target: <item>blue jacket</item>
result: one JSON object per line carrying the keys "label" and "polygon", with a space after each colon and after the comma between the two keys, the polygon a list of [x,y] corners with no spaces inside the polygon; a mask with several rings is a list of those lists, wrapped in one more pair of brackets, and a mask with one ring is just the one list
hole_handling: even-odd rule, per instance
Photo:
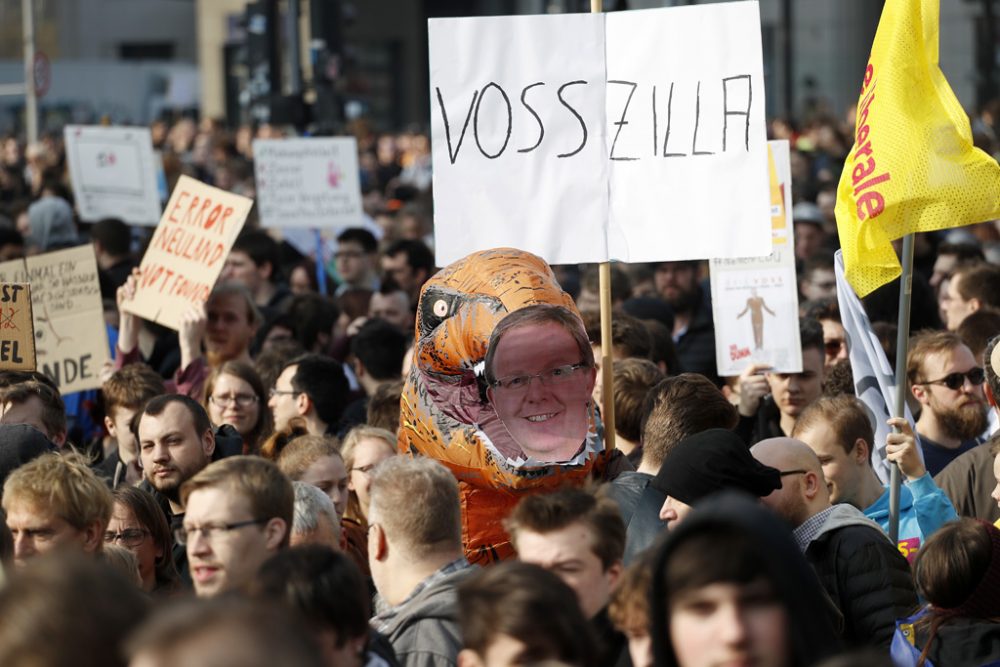
{"label": "blue jacket", "polygon": [[[930,474],[926,473],[922,478],[901,485],[900,494],[900,517],[898,537],[898,547],[902,554],[911,562],[926,539],[945,523],[958,518],[952,503],[934,482]],[[889,520],[889,489],[887,488],[877,501],[863,511],[865,515],[880,525],[883,530],[888,534]]]}

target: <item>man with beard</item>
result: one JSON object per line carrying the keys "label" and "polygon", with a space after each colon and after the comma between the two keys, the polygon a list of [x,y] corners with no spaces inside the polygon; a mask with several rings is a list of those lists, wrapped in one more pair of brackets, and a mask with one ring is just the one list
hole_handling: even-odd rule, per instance
{"label": "man with beard", "polygon": [[[168,394],[154,398],[148,402],[138,418],[135,427],[141,463],[146,483],[169,503],[164,508],[173,528],[182,527],[185,509],[180,494],[180,486],[208,465],[216,448],[216,440],[210,420],[202,406],[192,399],[178,394]],[[189,578],[186,553],[183,545],[175,544],[173,554],[178,570],[185,579]]]}
{"label": "man with beard", "polygon": [[714,327],[710,292],[699,284],[699,263],[695,261],[680,261],[676,262],[663,262],[656,265],[654,271],[654,283],[659,296],[670,304],[674,311],[673,337],[682,372],[694,372],[703,374],[718,385],[720,381],[716,369]]}
{"label": "man with beard", "polygon": [[[994,454],[992,450],[1000,440],[1000,436],[994,435],[988,442],[958,457],[935,477],[935,481],[949,498],[960,516],[976,518],[992,523],[1000,520],[1000,509],[995,499],[991,495],[996,487],[996,480],[994,476]],[[989,340],[984,352],[986,382],[984,391],[988,402],[995,414],[1000,412],[1000,376],[996,373],[1000,367],[1000,335]]]}
{"label": "man with beard", "polygon": [[935,475],[954,459],[980,443],[979,437],[987,427],[987,414],[983,391],[984,369],[976,364],[973,354],[957,335],[951,332],[934,331],[918,334],[911,340],[907,363],[907,377],[913,396],[922,407],[916,427],[928,472]]}

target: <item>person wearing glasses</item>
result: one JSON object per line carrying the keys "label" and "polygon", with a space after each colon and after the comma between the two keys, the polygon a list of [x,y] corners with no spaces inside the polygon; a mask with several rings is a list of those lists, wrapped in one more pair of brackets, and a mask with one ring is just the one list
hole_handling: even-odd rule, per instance
{"label": "person wearing glasses", "polygon": [[112,515],[104,534],[104,544],[116,544],[130,551],[136,556],[142,589],[148,593],[169,594],[177,590],[181,579],[172,558],[173,537],[165,515],[152,495],[138,487],[123,485],[112,491],[114,502]]}
{"label": "person wearing glasses", "polygon": [[259,376],[251,365],[240,361],[228,361],[212,371],[206,382],[206,398],[204,406],[214,426],[228,424],[234,427],[243,440],[243,454],[258,454],[261,446],[273,430],[271,412],[266,407],[268,397]]}
{"label": "person wearing glasses", "polygon": [[567,462],[577,456],[583,448],[588,433],[591,398],[596,379],[594,354],[580,319],[567,309],[547,304],[539,304],[517,310],[503,318],[492,332],[484,361],[487,397],[508,436],[528,459],[538,462]]}
{"label": "person wearing glasses", "polygon": [[339,284],[334,294],[338,297],[353,287],[377,290],[379,286],[378,271],[378,242],[374,235],[366,229],[354,227],[344,230],[337,238],[337,249],[335,253],[335,265]]}
{"label": "person wearing glasses", "polygon": [[[872,466],[872,452],[875,445],[875,433],[864,405],[854,396],[843,395],[834,397],[822,397],[802,412],[792,435],[807,444],[820,460],[833,503],[847,503],[861,510],[887,533],[889,525],[889,491],[878,478]],[[925,540],[943,525],[958,518],[952,503],[932,479],[921,459],[913,432],[905,419],[893,418],[888,421],[889,425],[900,429],[900,433],[891,433],[887,436],[886,459],[899,465],[905,481],[900,493],[898,547],[911,563]]]}
{"label": "person wearing glasses", "polygon": [[348,472],[348,484],[349,498],[344,516],[347,521],[354,521],[366,529],[370,500],[371,471],[382,461],[397,454],[396,436],[388,430],[368,425],[359,425],[351,429],[341,443],[341,453]]}
{"label": "person wearing glasses", "polygon": [[186,509],[182,525],[175,530],[175,540],[186,547],[189,567],[196,594],[200,597],[212,597],[228,591],[242,590],[255,578],[260,567],[267,559],[288,546],[293,518],[294,494],[292,484],[273,463],[259,457],[236,456],[212,463],[182,485],[179,498]]}
{"label": "person wearing glasses", "polygon": [[933,331],[920,333],[911,339],[907,359],[907,381],[914,399],[920,403],[921,411],[916,426],[926,468],[933,477],[961,454],[979,445],[988,425],[987,406],[983,391],[984,369],[978,365],[970,349],[952,332]]}
{"label": "person wearing glasses", "polygon": [[798,440],[783,437],[764,440],[751,447],[752,456],[762,464],[777,469],[781,477],[781,487],[762,498],[762,503],[784,519],[792,529],[797,545],[817,574],[822,585],[843,616],[843,640],[850,648],[868,646],[888,648],[896,628],[896,620],[908,616],[918,603],[908,563],[878,525],[853,506],[845,503],[833,504],[820,460],[808,445]]}
{"label": "person wearing glasses", "polygon": [[341,364],[329,357],[313,354],[308,354],[292,360],[285,365],[270,392],[268,406],[272,411],[275,431],[286,430],[291,419],[298,417],[304,420],[309,433],[313,435],[335,435],[337,426],[350,397],[349,384]]}
{"label": "person wearing glasses", "polygon": [[[1000,436],[994,435],[985,443],[959,456],[935,477],[935,481],[951,501],[960,516],[976,518],[992,523],[1000,521],[1000,493],[994,494],[1000,478],[996,473],[1000,470],[997,466],[994,449],[1000,441]],[[983,354],[985,375],[984,394],[995,417],[999,411],[998,402],[1000,398],[1000,377],[997,372],[1000,367],[1000,336],[996,336],[988,341]]]}

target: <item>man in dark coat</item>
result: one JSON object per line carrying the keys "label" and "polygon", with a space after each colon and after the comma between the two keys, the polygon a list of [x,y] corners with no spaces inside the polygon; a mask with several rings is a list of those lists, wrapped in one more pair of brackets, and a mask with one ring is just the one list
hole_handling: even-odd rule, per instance
{"label": "man in dark coat", "polygon": [[675,319],[672,333],[681,367],[680,371],[702,373],[716,384],[720,383],[715,360],[715,335],[710,291],[706,283],[699,283],[699,261],[680,261],[676,262],[663,262],[656,265],[654,271],[654,281],[658,294],[673,308]]}
{"label": "man in dark coat", "polygon": [[761,500],[792,526],[795,540],[844,617],[844,641],[850,645],[889,646],[895,629],[895,621],[911,613],[918,603],[908,564],[877,524],[852,505],[830,503],[829,492],[819,459],[806,444],[790,438],[773,438],[759,442],[751,450],[754,457],[762,463],[778,469],[782,477],[782,487]]}

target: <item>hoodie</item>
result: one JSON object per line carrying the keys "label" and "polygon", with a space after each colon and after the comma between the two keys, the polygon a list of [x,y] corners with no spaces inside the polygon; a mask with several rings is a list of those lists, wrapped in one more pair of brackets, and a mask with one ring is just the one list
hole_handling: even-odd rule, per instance
{"label": "hoodie", "polygon": [[52,196],[44,196],[29,206],[28,213],[30,232],[25,238],[26,245],[35,246],[42,252],[75,246],[80,242],[74,221],[72,209],[68,203],[60,197]]}
{"label": "hoodie", "polygon": [[[928,472],[922,477],[901,486],[900,493],[898,548],[911,564],[926,539],[945,523],[958,519],[955,509],[946,495],[934,482]],[[879,524],[883,532],[888,533],[889,523],[889,488],[874,503],[863,511],[865,516]]]}
{"label": "hoodie", "polygon": [[458,617],[457,586],[478,569],[466,563],[463,567],[442,576],[401,604],[381,613],[372,620],[373,627],[387,639],[395,652],[399,664],[405,667],[456,667],[458,654],[462,647]]}
{"label": "hoodie", "polygon": [[[668,594],[665,573],[668,561],[678,546],[691,536],[708,529],[732,529],[750,535],[768,569],[760,574],[771,583],[787,612],[791,645],[790,667],[807,667],[838,653],[840,644],[832,616],[826,613],[828,602],[819,581],[797,547],[786,525],[752,498],[740,493],[729,491],[708,498],[698,503],[690,514],[668,533],[655,558],[650,604],[651,626],[656,667],[677,667],[678,663],[669,640],[669,623]],[[727,545],[719,544],[720,551],[725,550]],[[711,559],[712,553],[706,553],[704,558]]]}

